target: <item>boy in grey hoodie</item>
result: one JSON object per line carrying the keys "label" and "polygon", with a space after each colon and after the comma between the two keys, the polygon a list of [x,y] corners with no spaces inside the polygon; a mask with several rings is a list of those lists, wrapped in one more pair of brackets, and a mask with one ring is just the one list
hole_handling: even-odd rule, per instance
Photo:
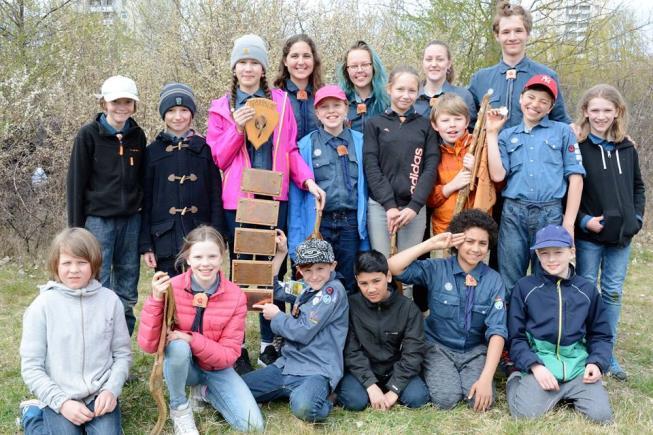
{"label": "boy in grey hoodie", "polygon": [[21,421],[27,434],[55,433],[59,434],[80,433],[84,430],[88,433],[121,434],[120,412],[117,401],[128,375],[131,359],[130,339],[120,299],[114,292],[105,288],[96,280],[102,259],[99,243],[91,233],[82,228],[71,228],[63,231],[55,238],[51,246],[48,263],[51,281],[40,287],[40,294],[26,310],[23,320],[23,330],[20,348],[22,377],[29,390],[37,396],[38,401],[28,401],[21,404]]}

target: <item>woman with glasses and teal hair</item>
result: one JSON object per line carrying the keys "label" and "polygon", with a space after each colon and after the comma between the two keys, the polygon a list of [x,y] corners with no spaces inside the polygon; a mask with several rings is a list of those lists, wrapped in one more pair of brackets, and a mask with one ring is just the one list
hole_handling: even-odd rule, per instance
{"label": "woman with glasses and teal hair", "polygon": [[343,62],[337,69],[337,74],[340,87],[344,90],[349,101],[348,119],[352,129],[364,133],[365,120],[384,111],[390,104],[389,98],[386,92],[387,74],[377,53],[365,41],[357,41],[345,54]]}

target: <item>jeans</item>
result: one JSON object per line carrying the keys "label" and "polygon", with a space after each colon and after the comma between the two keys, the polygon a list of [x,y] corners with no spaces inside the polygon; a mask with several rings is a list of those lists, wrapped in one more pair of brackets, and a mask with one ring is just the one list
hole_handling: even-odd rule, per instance
{"label": "jeans", "polygon": [[506,299],[508,300],[513,287],[518,280],[526,275],[530,262],[532,274],[542,269],[535,253],[529,249],[534,244],[537,231],[550,224],[561,225],[562,219],[562,205],[560,199],[543,203],[537,203],[520,200],[505,198],[502,214],[499,234],[498,253],[499,271],[506,286]]}
{"label": "jeans", "polygon": [[243,379],[251,391],[257,402],[267,402],[284,398],[289,398],[292,414],[302,420],[310,422],[320,422],[325,420],[334,405],[328,399],[330,388],[329,379],[321,375],[301,376],[283,374],[281,369],[272,363],[266,367],[243,375]]}
{"label": "jeans", "polygon": [[[387,223],[386,212],[382,205],[370,198],[368,202],[368,232],[372,249],[376,250],[384,254],[386,258],[390,256],[390,248],[391,236],[387,229]],[[423,206],[420,211],[412,221],[397,232],[397,250],[402,251],[418,244],[422,242],[426,226],[426,210]],[[407,297],[412,298],[412,286],[408,285],[404,285],[404,293]]]}
{"label": "jeans", "polygon": [[[348,410],[357,411],[361,411],[365,409],[369,403],[369,397],[366,389],[355,376],[347,372],[344,376],[337,388],[337,399],[339,404]],[[424,381],[418,376],[414,376],[408,383],[400,395],[398,401],[401,404],[409,408],[418,408],[428,403],[430,399],[429,391]]]}
{"label": "jeans", "polygon": [[261,413],[247,386],[233,368],[210,371],[200,368],[194,360],[189,344],[182,340],[175,340],[166,345],[164,360],[164,374],[169,394],[171,408],[177,408],[188,401],[185,389],[186,385],[194,385],[201,384],[207,386],[206,398],[211,404],[236,431],[262,431],[264,427],[264,421]]}
{"label": "jeans", "polygon": [[[614,247],[583,240],[576,240],[576,251],[577,273],[590,281],[601,290],[601,294],[605,310],[613,337],[613,350],[616,342],[618,321],[620,317],[623,286],[628,268],[631,249],[631,243],[624,247]],[[613,353],[611,365],[616,361]]]}
{"label": "jeans", "polygon": [[[230,259],[235,259],[236,257],[233,251],[235,232],[236,227],[252,227],[252,225],[244,224],[240,224],[235,221],[236,214],[236,210],[225,210],[225,220],[228,233],[228,240]],[[270,321],[265,319],[262,314],[259,314],[259,321],[261,342],[272,343],[274,339],[274,334],[271,329]],[[287,223],[288,201],[279,201],[279,211],[277,223],[277,228],[287,234]],[[287,270],[286,261],[284,261],[279,272],[279,281],[283,281],[283,278]],[[274,300],[275,305],[284,313],[286,309],[284,301]],[[239,255],[240,259],[248,260],[253,257],[250,255]],[[265,199],[270,199],[266,197]]]}
{"label": "jeans", "polygon": [[354,274],[354,266],[360,243],[357,220],[357,215],[356,211],[342,211],[338,212],[331,212],[323,214],[320,227],[320,232],[324,239],[330,243],[333,248],[335,258],[337,262],[336,271],[342,275],[343,279],[343,284],[348,294],[354,294],[357,290],[357,286]]}
{"label": "jeans", "polygon": [[[37,413],[23,419],[22,423],[24,428],[25,435],[80,435],[85,433],[87,435],[118,435],[122,434],[120,408],[119,403],[112,412],[94,418],[90,421],[80,426],[75,425],[62,415],[54,411],[47,406]],[[86,405],[89,410],[94,411],[95,400]]]}
{"label": "jeans", "polygon": [[136,321],[133,310],[138,298],[138,291],[137,287],[140,269],[140,258],[138,248],[138,244],[140,229],[141,217],[139,213],[125,217],[106,217],[88,216],[85,223],[85,228],[91,232],[98,240],[101,246],[102,254],[102,265],[100,273],[100,281],[103,286],[113,290],[119,297],[124,307],[126,320],[130,336],[133,334],[134,326]]}

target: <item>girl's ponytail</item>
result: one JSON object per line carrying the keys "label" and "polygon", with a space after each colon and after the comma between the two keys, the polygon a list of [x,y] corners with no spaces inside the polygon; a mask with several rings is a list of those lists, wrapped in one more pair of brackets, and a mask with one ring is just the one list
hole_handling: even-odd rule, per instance
{"label": "girl's ponytail", "polygon": [[230,97],[230,105],[232,112],[235,110],[236,103],[237,97],[238,83],[238,79],[235,73],[235,71],[232,76],[231,94]]}
{"label": "girl's ponytail", "polygon": [[271,91],[270,90],[266,76],[263,74],[260,81],[260,85],[261,89],[263,89],[266,98],[271,99],[272,99]]}

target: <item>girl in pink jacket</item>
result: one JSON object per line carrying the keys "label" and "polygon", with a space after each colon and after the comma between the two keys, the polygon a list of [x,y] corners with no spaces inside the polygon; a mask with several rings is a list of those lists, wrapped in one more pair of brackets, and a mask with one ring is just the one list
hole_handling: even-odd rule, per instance
{"label": "girl in pink jacket", "polygon": [[139,346],[147,353],[156,353],[163,319],[164,295],[171,285],[176,309],[174,325],[167,334],[164,361],[164,376],[169,393],[170,415],[174,425],[175,434],[198,434],[193,417],[193,412],[184,387],[190,385],[194,408],[204,403],[210,403],[236,431],[261,431],[264,427],[263,417],[249,389],[233,368],[234,363],[239,356],[244,335],[246,312],[246,297],[238,286],[226,279],[221,269],[226,249],[223,239],[213,227],[200,226],[190,232],[178,257],[177,263],[185,263],[186,272],[171,279],[164,271],[155,272],[152,282],[152,294],[146,301],[142,310],[138,339]]}
{"label": "girl in pink jacket", "polygon": [[[248,195],[240,191],[243,168],[255,168],[277,171],[283,174],[282,190],[280,196],[273,198],[280,202],[279,214],[277,228],[287,232],[287,207],[289,184],[291,180],[298,188],[310,191],[319,201],[322,208],[326,193],[315,184],[311,170],[300,155],[296,143],[297,128],[293,112],[292,104],[286,92],[278,89],[269,90],[266,74],[268,67],[268,56],[265,42],[259,36],[250,34],[236,40],[231,55],[231,65],[233,76],[231,91],[220,98],[212,101],[208,115],[208,126],[206,140],[212,150],[214,160],[223,173],[222,196],[230,250],[233,259],[233,242],[236,225],[235,219],[238,200]],[[257,149],[248,140],[245,133],[245,124],[255,116],[255,110],[244,103],[253,98],[269,98],[276,103],[279,119],[277,126],[268,140]],[[261,353],[272,343],[274,336],[270,328],[270,322],[261,318]],[[243,350],[243,361],[237,364],[237,369],[241,374],[251,370],[246,350]],[[286,271],[284,266],[278,275],[283,277]],[[278,302],[279,309],[284,309],[284,302]]]}

